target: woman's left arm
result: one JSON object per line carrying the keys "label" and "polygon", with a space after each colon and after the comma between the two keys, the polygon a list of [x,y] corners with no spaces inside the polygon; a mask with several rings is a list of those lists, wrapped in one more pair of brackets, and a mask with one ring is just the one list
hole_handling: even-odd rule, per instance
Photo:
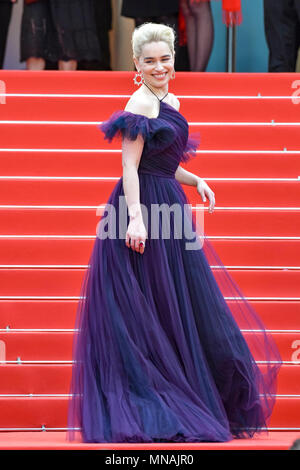
{"label": "woman's left arm", "polygon": [[208,209],[210,213],[212,213],[215,205],[215,197],[214,193],[207,184],[202,178],[186,170],[179,165],[175,173],[175,178],[179,183],[191,186],[196,186],[198,192],[201,196],[204,202],[206,201],[205,194],[209,200],[209,207]]}

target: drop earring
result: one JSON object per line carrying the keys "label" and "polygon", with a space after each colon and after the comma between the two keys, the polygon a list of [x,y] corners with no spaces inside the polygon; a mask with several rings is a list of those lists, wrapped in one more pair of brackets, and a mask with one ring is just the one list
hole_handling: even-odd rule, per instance
{"label": "drop earring", "polygon": [[136,73],[133,79],[134,83],[139,86],[143,83],[144,79],[142,72],[136,72]]}

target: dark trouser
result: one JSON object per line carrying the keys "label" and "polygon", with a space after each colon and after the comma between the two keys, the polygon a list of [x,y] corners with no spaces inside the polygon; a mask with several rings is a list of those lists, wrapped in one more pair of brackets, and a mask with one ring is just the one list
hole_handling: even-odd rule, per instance
{"label": "dark trouser", "polygon": [[0,2],[0,69],[4,68],[3,67],[4,58],[6,46],[6,43],[8,31],[11,15],[12,10],[12,6],[13,4],[11,2],[7,3]]}
{"label": "dark trouser", "polygon": [[[178,16],[179,15],[175,14],[171,16],[147,17],[135,18],[135,25],[136,27],[146,22],[151,22],[163,24],[170,26],[175,30],[176,38],[179,37],[178,26]],[[180,47],[177,39],[176,39],[174,49],[175,47],[175,69],[179,71],[189,70],[189,64],[187,52],[186,48]]]}
{"label": "dark trouser", "polygon": [[298,52],[300,44],[300,0],[264,0],[264,19],[266,39],[269,49],[269,53],[268,72],[295,72]]}
{"label": "dark trouser", "polygon": [[110,51],[109,32],[112,27],[112,12],[111,5],[110,1],[97,0],[93,0],[94,6],[94,10],[97,33],[101,51],[101,59],[98,61],[80,61],[78,64],[78,70],[111,70],[111,58]]}

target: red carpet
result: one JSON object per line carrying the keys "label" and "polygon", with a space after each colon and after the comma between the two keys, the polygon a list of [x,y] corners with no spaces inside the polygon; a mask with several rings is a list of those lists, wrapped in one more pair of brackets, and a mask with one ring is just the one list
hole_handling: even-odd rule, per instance
{"label": "red carpet", "polygon": [[0,433],[0,450],[8,449],[29,450],[35,449],[54,450],[85,450],[89,449],[118,450],[176,450],[288,450],[291,446],[295,439],[300,438],[300,430],[298,433],[294,432],[270,432],[268,437],[264,437],[260,436],[252,439],[234,440],[227,443],[203,443],[169,444],[165,443],[159,444],[123,444],[117,443],[105,444],[70,443],[66,441],[64,432],[18,432]]}

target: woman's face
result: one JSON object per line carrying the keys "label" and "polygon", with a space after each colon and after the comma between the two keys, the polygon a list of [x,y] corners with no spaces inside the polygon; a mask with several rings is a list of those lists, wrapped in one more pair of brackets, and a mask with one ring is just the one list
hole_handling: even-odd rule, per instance
{"label": "woman's face", "polygon": [[145,44],[142,49],[142,54],[138,61],[135,57],[134,60],[137,70],[143,73],[144,78],[147,84],[156,88],[165,87],[169,81],[174,70],[174,58],[167,43],[163,41],[158,41]]}

